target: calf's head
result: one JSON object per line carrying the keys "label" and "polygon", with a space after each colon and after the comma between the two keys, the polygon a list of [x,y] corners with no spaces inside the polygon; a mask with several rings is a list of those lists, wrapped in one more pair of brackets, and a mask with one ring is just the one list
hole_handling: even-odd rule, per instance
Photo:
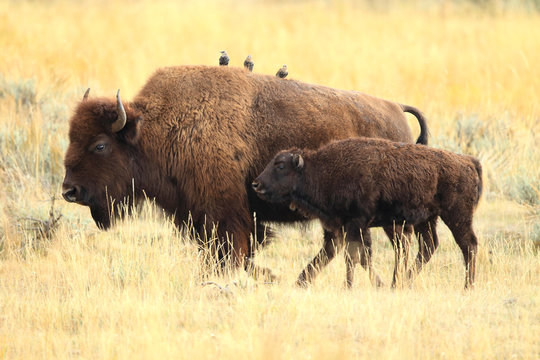
{"label": "calf's head", "polygon": [[90,207],[92,216],[98,227],[106,229],[111,225],[111,209],[127,198],[131,201],[133,192],[132,183],[134,176],[134,163],[138,152],[137,147],[140,134],[140,128],[142,117],[138,112],[128,107],[124,108],[118,92],[116,100],[106,99],[88,99],[88,90],[82,101],[77,107],[70,121],[69,138],[70,142],[65,156],[64,163],[66,172],[63,184],[63,196],[66,201],[76,203]]}
{"label": "calf's head", "polygon": [[280,152],[274,157],[259,176],[252,182],[252,187],[259,197],[264,200],[274,203],[286,203],[290,201],[292,192],[295,191],[299,183],[299,180],[304,167],[304,161],[299,150],[295,149]]}

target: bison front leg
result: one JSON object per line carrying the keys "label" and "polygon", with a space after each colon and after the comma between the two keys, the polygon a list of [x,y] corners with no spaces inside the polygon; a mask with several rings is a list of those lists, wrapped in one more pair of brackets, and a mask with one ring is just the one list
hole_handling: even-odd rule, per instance
{"label": "bison front leg", "polygon": [[221,238],[226,238],[230,245],[230,254],[233,267],[243,267],[247,273],[257,279],[261,278],[268,282],[272,282],[276,280],[270,269],[258,266],[253,262],[254,250],[254,243],[251,236],[254,226],[254,222],[250,215],[246,212],[243,216],[229,217],[226,223],[218,232]]}
{"label": "bison front leg", "polygon": [[231,211],[227,217],[221,216],[205,217],[204,222],[197,223],[196,229],[201,251],[203,255],[203,261],[210,269],[220,273],[228,269],[243,268],[251,275],[257,278],[263,277],[268,281],[274,281],[275,277],[270,270],[256,265],[253,263],[254,247],[251,241],[251,234],[254,223],[247,211],[243,212],[241,211],[237,212]]}
{"label": "bison front leg", "polygon": [[259,266],[255,264],[252,257],[245,257],[244,261],[244,269],[248,274],[256,279],[262,279],[266,282],[271,283],[276,282],[277,278],[272,272],[269,268]]}
{"label": "bison front leg", "polygon": [[322,247],[318,253],[304,269],[299,276],[296,285],[303,287],[307,287],[308,284],[313,281],[318,274],[336,255],[340,251],[341,251],[344,245],[343,237],[341,236],[336,237],[333,232],[324,229],[324,238]]}

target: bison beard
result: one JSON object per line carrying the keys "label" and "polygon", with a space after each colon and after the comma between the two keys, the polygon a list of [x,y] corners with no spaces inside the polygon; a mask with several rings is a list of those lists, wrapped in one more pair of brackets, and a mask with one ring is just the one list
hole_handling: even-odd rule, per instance
{"label": "bison beard", "polygon": [[96,224],[100,229],[105,230],[109,228],[111,224],[111,223],[108,210],[102,208],[97,206],[90,206],[91,215]]}
{"label": "bison beard", "polygon": [[[397,141],[414,142],[404,112],[409,112],[417,117],[421,131],[417,141],[426,144],[427,130],[425,120],[417,109],[351,91],[345,91],[248,72],[243,69],[231,67],[183,66],[159,69],[131,102],[122,102],[117,94],[117,99],[85,97],[78,105],[70,121],[69,144],[65,158],[66,175],[63,186],[66,200],[90,206],[92,216],[100,228],[112,226],[108,208],[111,200],[117,204],[134,194],[136,200],[152,197],[167,213],[174,215],[176,224],[181,226],[191,219],[197,238],[202,239],[217,225],[217,245],[208,245],[214,249],[224,249],[216,255],[221,258],[231,258],[235,267],[243,264],[250,271],[255,268],[251,260],[255,250],[251,240],[252,235],[261,243],[269,232],[261,222],[293,222],[307,219],[283,205],[270,204],[258,198],[251,188],[251,182],[279,150],[296,146],[314,150],[333,140],[361,136],[388,138]],[[99,194],[109,188],[109,199],[97,195],[90,204],[80,201],[83,192]],[[325,233],[325,246],[333,241],[333,235]]]}

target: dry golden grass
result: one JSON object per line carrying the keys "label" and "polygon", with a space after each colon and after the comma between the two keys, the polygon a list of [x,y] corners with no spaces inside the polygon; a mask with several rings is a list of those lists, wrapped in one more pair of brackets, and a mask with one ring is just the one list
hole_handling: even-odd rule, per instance
{"label": "dry golden grass", "polygon": [[[540,15],[515,8],[504,10],[496,0],[488,12],[465,5],[412,3],[373,7],[349,1],[301,3],[230,1],[149,2],[129,1],[0,1],[0,256],[0,358],[222,358],[229,359],[278,358],[443,358],[540,358],[540,258],[535,246],[540,240],[540,66]],[[209,278],[227,290],[212,285],[202,286],[198,252],[157,208],[147,203],[138,215],[107,232],[98,231],[85,208],[58,201],[55,209],[63,214],[56,232],[40,237],[33,228],[40,224],[24,218],[48,220],[51,196],[59,194],[63,171],[62,159],[67,143],[67,118],[88,85],[93,95],[110,96],[120,87],[126,100],[133,96],[157,67],[180,64],[216,64],[221,49],[227,49],[233,66],[240,66],[248,52],[253,55],[256,72],[274,74],[280,65],[287,62],[291,78],[364,92],[416,106],[428,115],[432,145],[479,156],[484,166],[486,190],[474,223],[480,242],[476,290],[463,292],[464,272],[461,255],[446,227],[440,226],[441,247],[410,290],[371,289],[366,273],[359,268],[353,291],[343,290],[344,268],[342,257],[333,262],[307,291],[293,287],[296,275],[320,247],[321,231],[316,223],[303,228],[279,227],[277,240],[257,256],[256,263],[271,267],[280,277],[279,284],[267,285],[239,272]],[[375,231],[375,266],[388,284],[393,260],[391,248],[380,231]]]}

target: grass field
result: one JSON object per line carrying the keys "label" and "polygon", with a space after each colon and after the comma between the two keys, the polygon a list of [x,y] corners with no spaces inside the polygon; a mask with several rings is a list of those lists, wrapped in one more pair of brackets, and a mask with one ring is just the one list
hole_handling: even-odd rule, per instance
{"label": "grass field", "polygon": [[[353,2],[337,1],[292,3],[280,1],[12,1],[0,0],[0,297],[0,358],[19,359],[42,358],[119,358],[330,359],[334,358],[535,359],[540,357],[540,69],[540,14],[528,5],[486,0],[480,7],[464,1]],[[476,289],[463,292],[464,270],[461,254],[446,227],[440,226],[440,249],[409,290],[372,289],[365,271],[357,269],[356,283],[351,292],[343,289],[345,269],[341,256],[323,271],[312,287],[304,291],[293,286],[297,274],[321,246],[321,226],[278,227],[278,238],[255,258],[258,264],[270,267],[279,275],[279,282],[271,285],[251,279],[242,271],[209,278],[227,290],[212,285],[202,286],[198,251],[157,207],[148,202],[138,214],[107,232],[98,231],[87,209],[58,199],[51,214],[51,197],[60,195],[69,116],[88,86],[92,95],[112,97],[120,87],[125,100],[130,99],[157,67],[182,64],[215,64],[223,48],[230,54],[232,66],[240,66],[248,53],[255,59],[255,72],[273,74],[285,62],[291,78],[346,89],[353,89],[418,107],[428,116],[431,145],[477,156],[483,164],[486,189],[475,217],[475,228],[480,241]],[[393,252],[386,238],[377,229],[374,236],[375,266],[388,285],[391,278]],[[418,134],[417,122],[411,118],[413,133]]]}

